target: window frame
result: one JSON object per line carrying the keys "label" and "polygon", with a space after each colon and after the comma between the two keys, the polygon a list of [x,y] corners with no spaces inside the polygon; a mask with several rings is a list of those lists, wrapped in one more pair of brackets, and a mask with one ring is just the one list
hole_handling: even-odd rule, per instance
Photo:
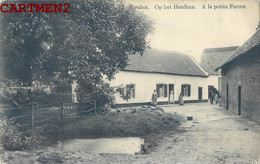
{"label": "window frame", "polygon": [[181,93],[183,97],[191,97],[191,85],[189,84],[182,84],[181,87]]}
{"label": "window frame", "polygon": [[[160,83],[156,84],[156,91],[158,95],[158,98],[167,98],[168,96],[167,92],[168,94],[167,90],[168,92],[167,88],[168,90],[168,85],[164,83]],[[162,94],[160,94],[160,88],[162,88]]]}
{"label": "window frame", "polygon": [[135,84],[126,84],[126,94],[129,100],[130,99],[134,99],[136,96],[136,88]]}

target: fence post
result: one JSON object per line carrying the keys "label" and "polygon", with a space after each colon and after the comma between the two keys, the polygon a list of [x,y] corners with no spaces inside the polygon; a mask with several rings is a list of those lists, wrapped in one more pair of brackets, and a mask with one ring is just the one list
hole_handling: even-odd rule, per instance
{"label": "fence post", "polygon": [[34,118],[35,110],[33,104],[32,105],[32,130],[34,130],[34,123],[35,119]]}
{"label": "fence post", "polygon": [[94,104],[95,114],[97,114],[96,107],[96,100],[94,98]]}

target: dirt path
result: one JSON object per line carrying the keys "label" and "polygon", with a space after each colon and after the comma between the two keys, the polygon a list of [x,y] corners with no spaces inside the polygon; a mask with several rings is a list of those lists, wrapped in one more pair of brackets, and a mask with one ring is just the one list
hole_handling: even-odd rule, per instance
{"label": "dirt path", "polygon": [[[182,124],[182,128],[187,129],[186,133],[174,135],[171,137],[166,137],[162,145],[161,144],[158,151],[168,153],[172,160],[184,163],[251,163],[254,159],[260,163],[260,126],[255,123],[234,115],[231,115],[216,105],[205,104],[193,104],[182,107],[164,107],[165,112],[176,112],[183,116],[188,116],[190,115],[194,117],[194,121],[187,121]],[[170,147],[172,146],[172,150],[164,150],[172,141],[176,141]]]}
{"label": "dirt path", "polygon": [[67,152],[61,151],[51,148],[39,150],[32,152],[7,152],[3,155],[5,159],[6,163],[78,163],[143,163],[147,164],[154,163],[207,163],[214,163],[218,164],[227,163],[249,163],[256,162],[260,163],[260,125],[237,116],[228,114],[228,113],[216,105],[212,105],[205,103],[201,103],[199,104],[188,104],[184,106],[162,106],[166,112],[174,113],[175,112],[183,116],[193,116],[194,120],[182,122],[181,128],[186,131],[178,134],[169,133],[165,136],[160,136],[161,140],[158,145],[150,154],[144,155],[127,155],[93,154],[82,152]]}

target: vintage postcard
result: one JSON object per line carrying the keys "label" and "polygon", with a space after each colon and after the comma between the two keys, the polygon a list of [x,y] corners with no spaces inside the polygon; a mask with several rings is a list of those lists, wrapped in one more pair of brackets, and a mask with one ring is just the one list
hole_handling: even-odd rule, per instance
{"label": "vintage postcard", "polygon": [[163,164],[181,163],[186,164],[233,164],[237,163],[260,164],[260,2],[256,0],[64,0],[57,1],[44,0],[0,0],[0,164],[12,164],[87,163],[106,164],[110,163]]}

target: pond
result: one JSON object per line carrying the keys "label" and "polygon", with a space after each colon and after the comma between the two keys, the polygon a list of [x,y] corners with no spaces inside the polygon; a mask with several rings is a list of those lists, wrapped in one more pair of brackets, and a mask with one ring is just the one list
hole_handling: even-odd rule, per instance
{"label": "pond", "polygon": [[143,145],[145,140],[137,137],[128,137],[126,138],[109,138],[89,139],[76,139],[68,140],[63,142],[59,142],[55,147],[62,150],[69,151],[84,151],[90,153],[98,153],[119,154],[128,154],[133,155],[141,150],[141,145]]}

